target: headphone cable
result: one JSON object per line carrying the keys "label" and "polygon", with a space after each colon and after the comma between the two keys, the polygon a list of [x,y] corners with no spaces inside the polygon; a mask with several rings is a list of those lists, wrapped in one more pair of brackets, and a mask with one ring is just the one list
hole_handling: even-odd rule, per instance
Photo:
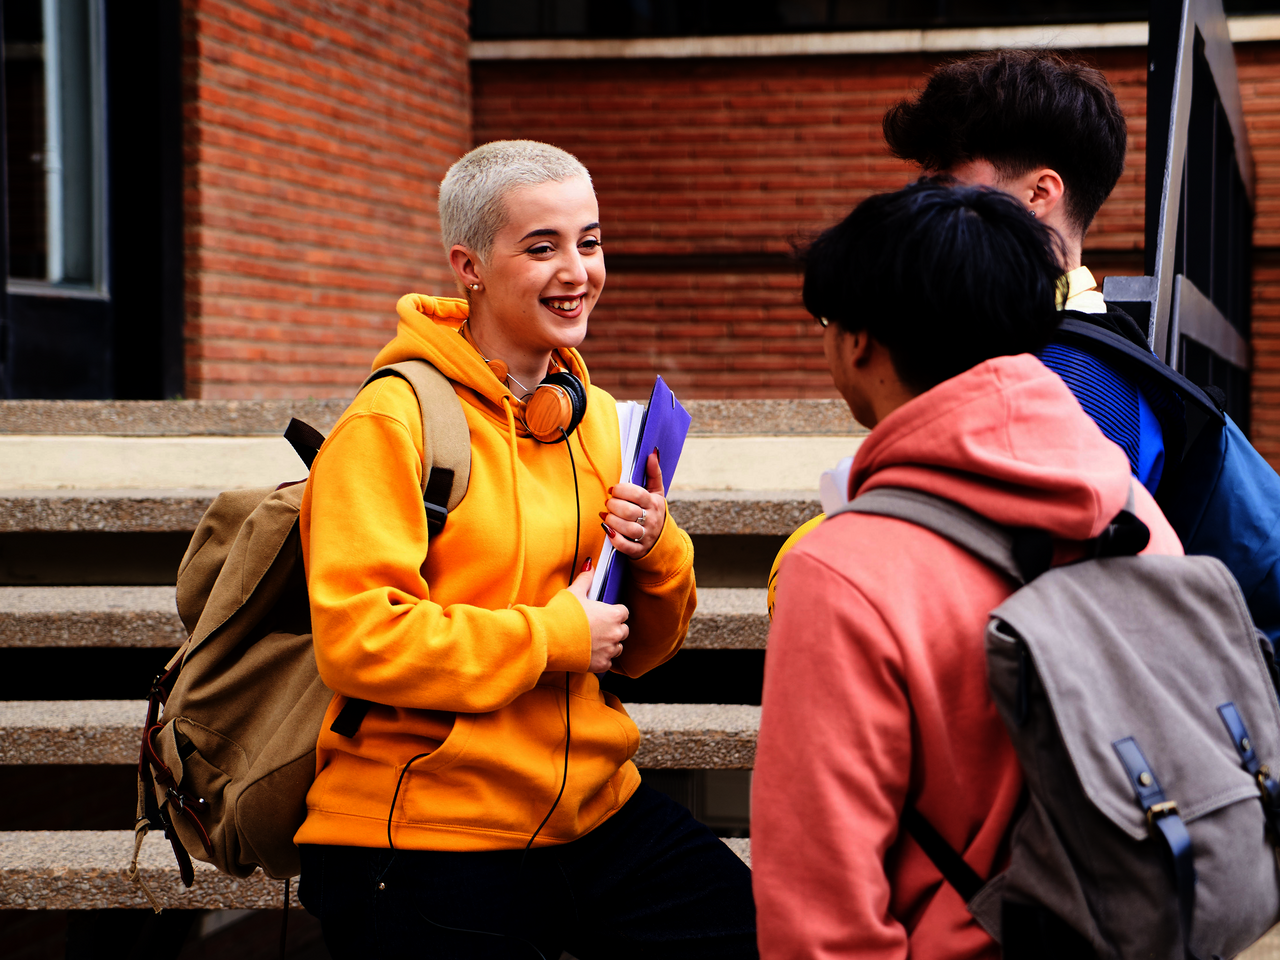
{"label": "headphone cable", "polygon": [[[525,858],[533,843],[556,809],[566,789],[571,739],[570,704],[570,672],[566,670],[565,687],[566,698],[565,709],[566,738],[562,782],[558,793],[546,815],[531,836],[524,849],[518,869],[522,869]],[[565,440],[571,464],[574,480],[576,515],[574,557],[569,579],[571,584],[577,573],[577,565],[581,532],[581,510],[579,486],[570,438],[562,426],[561,433]]]}
{"label": "headphone cable", "polygon": [[[570,703],[570,673],[566,670],[565,689],[566,696],[565,711],[565,724],[566,730],[562,782],[558,793],[549,810],[526,844],[517,867],[517,874],[522,870],[526,856],[535,840],[558,806],[566,789],[571,740]],[[561,433],[565,440],[574,480],[576,516],[574,556],[570,574],[570,584],[576,575],[581,531],[581,509],[579,485],[570,439],[565,429],[561,426]],[[395,850],[392,834],[394,810],[405,776],[413,763],[431,754],[421,753],[411,758],[404,766],[398,778],[388,814],[387,827],[388,846],[394,854],[379,876],[379,881],[388,872],[395,858]],[[532,942],[516,935],[449,926],[436,922],[420,910],[416,910],[419,916],[434,927],[448,931],[518,940],[531,948],[543,960],[547,959]]]}

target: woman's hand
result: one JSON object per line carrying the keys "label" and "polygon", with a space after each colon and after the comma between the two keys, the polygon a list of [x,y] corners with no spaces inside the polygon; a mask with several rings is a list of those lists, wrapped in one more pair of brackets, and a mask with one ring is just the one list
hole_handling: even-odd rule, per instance
{"label": "woman's hand", "polygon": [[587,598],[587,594],[592,582],[592,572],[588,566],[572,583],[568,589],[580,602],[587,616],[591,633],[591,658],[589,672],[598,674],[608,672],[611,668],[613,660],[622,654],[624,641],[628,636],[629,628],[626,622],[630,612],[626,606],[619,604],[607,604]]}
{"label": "woman's hand", "polygon": [[667,510],[664,483],[656,449],[649,455],[646,466],[646,488],[630,483],[621,483],[615,486],[606,502],[606,512],[600,513],[606,533],[616,551],[632,559],[641,559],[649,553],[664,527]]}

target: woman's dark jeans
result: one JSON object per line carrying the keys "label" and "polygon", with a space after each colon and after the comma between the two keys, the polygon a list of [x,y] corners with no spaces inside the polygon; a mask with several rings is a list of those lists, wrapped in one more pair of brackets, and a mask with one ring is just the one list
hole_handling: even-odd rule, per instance
{"label": "woman's dark jeans", "polygon": [[536,959],[555,960],[566,950],[580,960],[757,958],[750,871],[725,845],[676,802],[643,784],[627,804],[600,827],[573,843],[530,850],[521,866],[521,850],[462,853],[303,845],[300,900],[322,923],[325,940],[334,960],[353,958],[430,958],[434,960]]}

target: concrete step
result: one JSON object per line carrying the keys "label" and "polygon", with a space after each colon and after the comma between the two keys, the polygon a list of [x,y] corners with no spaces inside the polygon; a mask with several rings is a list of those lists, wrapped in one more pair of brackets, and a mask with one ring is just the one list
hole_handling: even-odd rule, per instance
{"label": "concrete step", "polygon": [[[142,701],[96,700],[0,701],[0,765],[35,765],[136,764],[146,706]],[[641,731],[642,741],[634,762],[643,769],[747,769],[753,767],[760,712],[759,706],[710,704],[627,704],[627,710]]]}
{"label": "concrete step", "polygon": [[[0,490],[0,533],[35,533],[89,531],[117,533],[191,532],[216,495],[214,491],[190,488],[157,490]],[[673,492],[669,502],[672,515],[690,535],[758,535],[785,536],[822,510],[817,498],[815,473],[813,490],[702,490]]]}
{"label": "concrete step", "polygon": [[[208,490],[269,486],[306,476],[306,469],[283,437],[77,437],[0,435],[0,489],[33,490],[190,488]],[[716,436],[688,438],[672,490],[744,490],[789,488],[817,490],[818,474],[855,450],[861,437]]]}
{"label": "concrete step", "polygon": [[[39,910],[71,910],[150,907],[137,884],[130,882],[125,872],[133,851],[132,831],[29,831],[25,832],[0,832],[0,909]],[[278,909],[283,899],[283,882],[267,879],[259,870],[244,880],[230,877],[201,862],[195,862],[196,881],[190,890],[182,886],[170,845],[160,834],[152,834],[144,841],[140,862],[144,877],[163,905],[177,909]],[[750,866],[749,839],[727,839],[726,844]],[[300,910],[296,882],[291,889],[291,906]]]}
{"label": "concrete step", "polygon": [[[177,647],[187,635],[176,613],[173,587],[0,587],[0,648],[29,647],[59,647],[74,648],[107,647],[120,648]],[[685,645],[686,649],[764,649],[768,630],[765,589],[701,588],[698,594],[699,602]]]}
{"label": "concrete step", "polygon": [[[327,431],[345,404],[339,401],[300,402],[280,401],[141,403],[71,403],[19,401],[0,405],[0,490],[200,489],[207,490],[268,486],[306,474],[293,449],[280,435],[291,416],[298,416]],[[867,432],[854,424],[843,404],[836,401],[695,401],[688,406],[695,421],[672,490],[735,490],[816,489],[820,472],[854,451]]]}
{"label": "concrete step", "polygon": [[[294,416],[327,433],[348,405],[345,399],[293,400],[80,401],[18,400],[0,402],[0,435],[156,437],[219,436],[279,436]],[[852,435],[866,432],[853,422],[845,401],[833,399],[767,399],[759,400],[688,400],[682,402],[692,417],[691,436],[764,435]]]}

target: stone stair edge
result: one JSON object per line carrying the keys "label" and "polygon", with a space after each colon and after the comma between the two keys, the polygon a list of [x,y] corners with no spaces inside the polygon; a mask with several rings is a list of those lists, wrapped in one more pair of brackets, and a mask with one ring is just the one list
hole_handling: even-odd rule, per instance
{"label": "stone stair edge", "polygon": [[[35,647],[84,648],[176,648],[187,636],[176,610],[173,586],[0,586],[0,648]],[[762,588],[703,588],[699,589],[699,601],[684,649],[764,649],[767,637],[766,589]]]}
{"label": "stone stair edge", "polygon": [[[64,909],[149,908],[140,887],[128,879],[125,870],[131,858],[134,840],[132,830],[111,831],[0,831],[0,909],[43,910]],[[283,882],[270,879],[258,870],[246,878],[233,878],[202,862],[195,861],[195,882],[189,890],[182,886],[170,846],[159,833],[145,838],[139,860],[142,875],[164,907],[178,909],[279,909],[283,899]],[[750,840],[743,837],[723,841],[750,867]],[[290,908],[301,909],[295,882],[290,891]]]}
{"label": "stone stair edge", "polygon": [[[0,491],[0,532],[173,532],[192,531],[217,494],[210,489],[161,490],[66,490]],[[670,499],[671,513],[689,534],[741,534],[786,535],[821,511],[815,491],[701,491],[674,492]]]}
{"label": "stone stair edge", "polygon": [[[146,701],[122,700],[34,701],[0,701],[0,765],[136,765],[143,720],[146,714]],[[659,704],[627,703],[626,709],[642,732],[641,745],[634,759],[638,767],[653,769],[748,769],[753,766],[760,711],[758,706],[731,704]]]}
{"label": "stone stair edge", "polygon": [[[195,400],[143,401],[32,400],[0,400],[0,435],[92,435],[146,437],[179,436],[232,436],[279,435],[292,417],[300,418],[326,433],[350,402],[345,399]],[[682,402],[693,418],[693,435],[861,435],[867,432],[854,423],[844,402],[836,399],[772,399],[704,400],[693,399]]]}

